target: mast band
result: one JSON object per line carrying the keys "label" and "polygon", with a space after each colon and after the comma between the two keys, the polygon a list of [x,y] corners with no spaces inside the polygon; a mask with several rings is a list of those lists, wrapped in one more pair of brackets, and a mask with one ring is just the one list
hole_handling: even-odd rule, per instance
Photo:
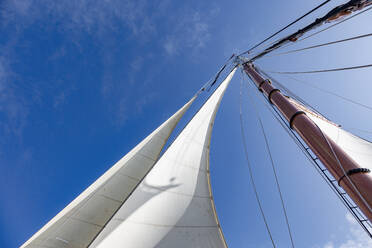
{"label": "mast band", "polygon": [[370,169],[366,168],[354,168],[356,169],[352,169],[347,172],[345,176],[345,174],[340,177],[338,181],[338,185],[340,186],[340,182],[344,179],[346,175],[349,176],[354,175],[352,174],[363,173],[369,173],[371,172]]}
{"label": "mast band", "polygon": [[268,95],[268,99],[271,104],[273,104],[272,100],[271,102],[271,97],[274,92],[280,92],[280,90],[278,89],[273,89],[273,91],[272,89]]}
{"label": "mast band", "polygon": [[266,82],[270,84],[271,84],[270,80],[268,79],[266,79],[262,81],[258,86],[259,91],[263,92],[262,91],[261,86]]}
{"label": "mast band", "polygon": [[307,114],[303,111],[297,111],[295,114],[294,113],[290,119],[289,124],[291,129],[293,129],[293,122],[296,116],[297,117],[299,115],[303,114]]}

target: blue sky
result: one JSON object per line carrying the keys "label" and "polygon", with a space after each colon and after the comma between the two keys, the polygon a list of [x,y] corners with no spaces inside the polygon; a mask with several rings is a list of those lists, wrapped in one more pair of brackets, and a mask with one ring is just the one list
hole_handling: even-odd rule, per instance
{"label": "blue sky", "polygon": [[[0,247],[17,247],[24,242],[114,163],[180,107],[211,77],[232,53],[243,51],[317,5],[322,1],[206,1],[135,0],[87,1],[4,0],[0,2],[0,192],[2,196],[0,207]],[[366,247],[372,244],[361,230],[352,220],[341,203],[263,106],[260,98],[254,97],[265,124],[290,218],[296,247],[324,248]],[[239,123],[239,93],[240,73],[237,73],[223,100],[216,121],[212,139],[211,156],[212,184],[218,213],[229,247],[270,247],[249,180],[242,147]],[[244,96],[244,118],[247,130],[247,138],[257,184],[274,237],[279,247],[290,247],[264,144],[252,103]],[[361,40],[295,54],[261,59],[257,63],[265,70],[305,70],[371,64],[371,37]],[[275,77],[331,119],[363,137],[372,140],[371,115],[370,111],[291,80],[284,76]],[[295,76],[308,83],[372,106],[370,77],[372,70],[366,70]],[[291,47],[296,48],[372,32],[372,11],[312,38]],[[281,35],[289,34],[344,1],[335,0]],[[180,122],[179,130],[208,96],[204,93]],[[243,94],[257,95],[257,91],[245,85]]]}

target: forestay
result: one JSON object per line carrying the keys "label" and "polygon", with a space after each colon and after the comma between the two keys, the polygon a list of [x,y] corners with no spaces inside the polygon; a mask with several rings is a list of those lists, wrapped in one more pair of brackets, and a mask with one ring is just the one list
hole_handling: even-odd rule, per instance
{"label": "forestay", "polygon": [[98,179],[74,200],[64,209],[26,242],[21,248],[39,248],[43,247],[54,248],[85,248],[89,245],[108,222],[138,184],[153,166],[158,158],[160,153],[168,138],[180,119],[195,99],[195,96],[191,100],[134,148]]}
{"label": "forestay", "polygon": [[226,246],[215,211],[209,180],[209,148],[212,128],[218,106],[227,87],[235,71],[234,69],[192,119],[135,190],[125,203],[95,240],[90,247],[111,248],[119,247],[134,248],[156,247],[169,248],[195,247],[212,248],[221,248]]}

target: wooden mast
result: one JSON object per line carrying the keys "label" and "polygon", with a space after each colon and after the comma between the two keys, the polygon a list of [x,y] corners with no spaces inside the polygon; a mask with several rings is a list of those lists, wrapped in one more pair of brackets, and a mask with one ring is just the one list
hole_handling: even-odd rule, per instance
{"label": "wooden mast", "polygon": [[[289,123],[291,128],[296,131],[329,171],[335,179],[339,181],[339,184],[362,211],[369,220],[372,221],[372,213],[371,209],[372,203],[372,177],[366,173],[366,169],[362,168],[340,148],[337,144],[327,137],[311,119],[297,106],[292,103],[289,98],[282,94],[279,89],[273,87],[269,79],[264,79],[256,70],[252,63],[247,62],[242,64],[244,70],[253,81],[257,87],[272,104],[276,107]],[[350,175],[346,179],[344,171]],[[348,178],[352,181],[356,188],[351,184]],[[344,170],[340,167],[342,166]]]}

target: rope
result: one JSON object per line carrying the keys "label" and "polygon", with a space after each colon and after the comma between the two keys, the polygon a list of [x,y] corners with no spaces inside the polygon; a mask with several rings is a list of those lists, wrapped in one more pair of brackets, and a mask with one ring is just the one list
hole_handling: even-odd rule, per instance
{"label": "rope", "polygon": [[355,17],[372,9],[372,6],[362,11],[355,14],[354,15],[344,19],[336,23],[331,25],[328,27],[318,31],[310,35],[298,40],[299,41],[301,41],[316,35],[333,27],[338,25]]}
{"label": "rope", "polygon": [[262,120],[257,109],[257,107],[253,99],[250,100],[253,104],[257,118],[259,122],[264,139],[267,151],[268,151],[269,156],[276,184],[277,189],[280,197],[283,213],[285,217],[287,227],[291,243],[291,246],[294,248],[294,243],[290,226],[284,201],[280,186],[279,180],[277,174],[275,166],[271,152],[267,137]]}
{"label": "rope", "polygon": [[287,72],[271,71],[267,71],[271,73],[282,74],[307,74],[316,73],[331,72],[340,71],[349,70],[360,69],[365,68],[372,67],[372,64],[366,64],[368,65],[364,65],[349,67],[337,68],[321,70],[305,71]]}
{"label": "rope", "polygon": [[309,87],[317,89],[320,91],[324,92],[337,97],[354,104],[365,108],[369,110],[372,110],[372,107],[363,104],[355,101],[355,100],[350,99],[332,92],[318,87],[310,84],[304,81],[302,81],[298,79],[291,77],[287,75],[286,77],[294,81],[296,81]]}
{"label": "rope", "polygon": [[372,212],[371,206],[368,203],[357,188],[345,170],[340,161],[338,157],[328,139],[326,136],[316,123],[314,122],[318,129],[321,133],[323,137],[326,141],[332,152],[336,160],[338,165],[341,169],[343,173],[343,176],[346,177],[349,182],[350,183],[357,194],[366,206],[368,209],[368,210]]}
{"label": "rope", "polygon": [[[342,170],[344,174],[343,176],[345,176],[348,180],[363,202],[367,207],[370,212],[371,210],[372,212],[371,207],[365,199],[361,194],[355,185],[351,180],[349,176],[347,174],[334,150],[328,139],[326,137],[322,130],[319,127],[316,123],[315,124],[321,133],[323,137],[326,141],[332,152],[339,166]],[[266,140],[266,137],[265,138]]]}
{"label": "rope", "polygon": [[[338,25],[355,17],[372,9],[372,6],[368,8],[351,16],[344,19],[323,29],[316,32],[298,40],[296,42],[292,42],[279,47],[277,47],[267,48],[266,51],[268,53],[274,50],[278,49],[282,49],[293,45],[298,44],[298,42],[302,41],[316,35],[329,29]],[[266,57],[272,57],[270,56],[266,56],[257,58],[255,59],[258,59]],[[256,53],[251,59],[257,55],[260,53]]]}
{"label": "rope", "polygon": [[340,161],[332,146],[327,138],[323,132],[316,123],[315,124],[320,132],[321,132],[323,138],[324,138],[332,152],[335,158],[338,165],[341,169],[344,175],[350,183],[353,188],[357,194],[366,206],[370,212],[371,211],[372,211],[371,207],[362,195],[350,178],[347,174]]}
{"label": "rope", "polygon": [[372,36],[372,33],[370,33],[368,34],[362,35],[349,38],[335,41],[330,42],[316,45],[303,48],[299,49],[292,50],[285,52],[274,54],[265,57],[270,57],[282,55],[293,53],[297,52],[311,49],[325,46],[335,44],[344,42],[354,40],[363,38]]}
{"label": "rope", "polygon": [[280,33],[286,29],[299,21],[305,17],[318,9],[324,5],[331,1],[332,0],[327,0],[325,1],[316,7],[305,14],[298,18],[294,21],[284,27],[267,38],[255,45],[253,47],[246,51],[238,55],[240,56],[244,54],[248,53],[262,44],[273,37]]}
{"label": "rope", "polygon": [[273,50],[278,48],[290,42],[296,42],[298,39],[300,37],[311,30],[316,28],[321,25],[328,22],[334,18],[338,19],[337,15],[343,15],[346,13],[357,11],[361,8],[365,8],[363,7],[367,5],[360,5],[360,0],[350,0],[349,2],[338,6],[331,10],[327,14],[320,18],[315,19],[315,21],[294,33],[290,35],[285,37],[279,41],[252,58],[249,60],[253,61],[265,55]]}
{"label": "rope", "polygon": [[242,113],[242,92],[243,82],[241,79],[240,90],[240,123],[242,139],[244,152],[248,167],[250,179],[255,195],[257,203],[259,207],[261,215],[263,219],[266,229],[271,241],[273,247],[275,248],[276,246],[271,233],[269,226],[262,207],[261,203],[256,186],[254,180],[253,176],[252,167],[250,163],[249,158],[247,146],[245,139],[245,135],[243,118]]}
{"label": "rope", "polygon": [[308,103],[306,101],[286,87],[273,77],[270,75],[269,75],[256,65],[256,69],[261,73],[268,78],[270,78],[278,87],[279,88],[285,92],[294,99],[298,101],[315,112],[316,113],[321,114],[318,110]]}
{"label": "rope", "polygon": [[[283,118],[275,108],[274,105],[270,104],[269,103],[267,99],[263,97],[263,98],[260,99],[262,100],[265,106],[272,114],[278,122],[297,145],[311,164],[312,164],[318,173],[337,196],[341,201],[342,203],[354,217],[361,227],[366,231],[369,236],[371,236],[370,230],[366,228],[360,220],[359,218],[353,210],[346,204],[346,200],[343,199],[340,194],[332,184],[330,181],[331,180],[326,174],[322,173],[322,169],[320,167],[314,160],[314,159],[309,153],[306,149],[306,148],[296,135],[292,129],[291,129]],[[369,222],[367,224],[370,226]],[[360,215],[359,211],[358,212]]]}
{"label": "rope", "polygon": [[206,90],[209,92],[210,90],[214,85],[217,81],[221,74],[227,66],[231,60],[231,59],[235,57],[235,54],[232,54],[232,55],[224,64],[215,75],[214,77],[210,79],[198,90],[196,94],[197,96],[202,92]]}
{"label": "rope", "polygon": [[[317,126],[323,137],[325,139],[335,158],[344,175],[350,183],[353,188],[357,194],[366,206],[367,207],[369,211],[371,211],[371,207],[365,199],[347,174],[340,161],[332,146],[321,129]],[[347,206],[345,202],[343,202],[346,207],[348,207],[349,210],[352,214],[358,221],[362,228],[370,235],[371,235],[369,231],[361,222],[353,211]],[[286,126],[287,128],[285,128],[288,134],[288,127],[288,126],[282,123],[286,123],[285,122],[281,116],[275,108],[271,105],[272,109],[275,110],[276,114],[281,118],[282,122],[281,122],[275,114],[274,117],[278,120],[280,124],[284,127]],[[298,142],[295,141],[296,144],[300,143],[303,148],[303,145],[298,139],[295,135],[292,130],[290,130],[292,134],[291,136],[293,139],[292,135],[295,136]],[[336,193],[335,189],[332,187],[330,188]],[[303,151],[306,155],[307,151]],[[338,195],[340,199],[341,199],[341,195]],[[326,183],[331,186],[329,182]],[[273,113],[271,109],[269,110]],[[321,176],[325,179],[323,175]],[[314,160],[313,163],[315,163]],[[307,157],[310,159],[308,156]]]}
{"label": "rope", "polygon": [[[367,207],[369,211],[372,211],[371,207],[365,199],[361,194],[353,182],[352,182],[350,178],[347,174],[334,150],[328,139],[326,137],[322,130],[319,127],[316,123],[315,124],[321,133],[323,137],[326,141],[332,152],[339,166],[344,174],[344,175],[348,180],[356,192],[363,202]],[[371,64],[370,66],[372,66]]]}

